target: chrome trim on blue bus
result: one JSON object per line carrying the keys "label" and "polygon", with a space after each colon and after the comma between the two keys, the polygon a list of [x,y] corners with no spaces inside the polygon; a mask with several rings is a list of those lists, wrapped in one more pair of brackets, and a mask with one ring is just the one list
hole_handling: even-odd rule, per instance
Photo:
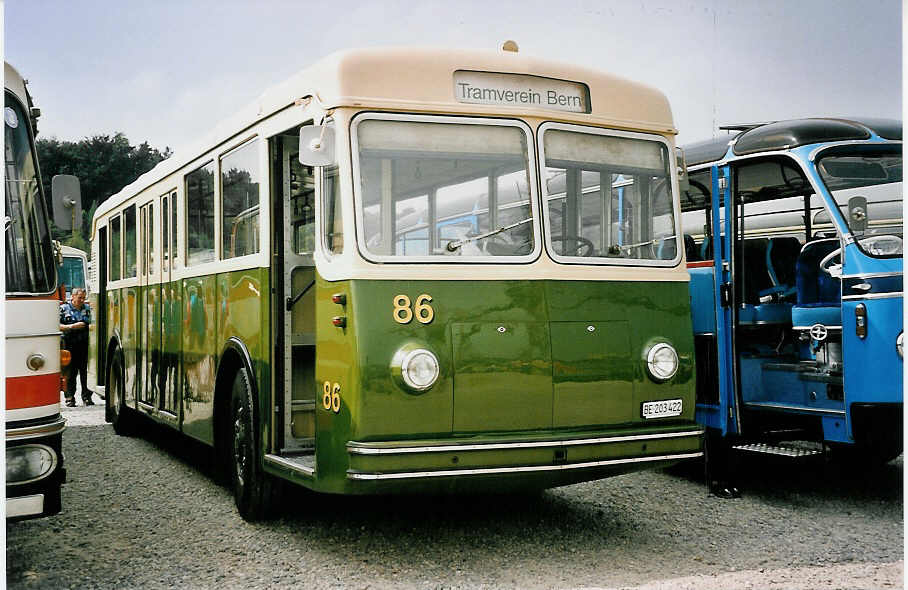
{"label": "chrome trim on blue bus", "polygon": [[799,406],[783,404],[777,404],[765,402],[745,402],[745,406],[749,408],[762,408],[775,410],[794,411],[813,413],[836,415],[845,415],[845,410],[828,409],[818,408],[811,408],[803,406]]}
{"label": "chrome trim on blue bus", "polygon": [[857,279],[880,278],[896,276],[900,276],[904,273],[901,271],[892,271],[890,272],[880,272],[860,273],[848,275],[843,275],[839,278],[844,279]]}
{"label": "chrome trim on blue bus", "polygon": [[897,292],[876,293],[870,294],[860,294],[843,296],[841,300],[859,300],[876,299],[899,298],[904,296],[902,290]]}

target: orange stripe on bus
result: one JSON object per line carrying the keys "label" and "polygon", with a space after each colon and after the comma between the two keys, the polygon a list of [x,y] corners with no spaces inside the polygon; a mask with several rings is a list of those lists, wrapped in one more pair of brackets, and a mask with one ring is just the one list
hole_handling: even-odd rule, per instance
{"label": "orange stripe on bus", "polygon": [[710,267],[714,266],[714,260],[708,260],[704,261],[687,262],[687,268],[701,268]]}
{"label": "orange stripe on bus", "polygon": [[49,405],[60,401],[60,373],[50,373],[41,375],[14,377],[6,377],[6,409],[10,410]]}

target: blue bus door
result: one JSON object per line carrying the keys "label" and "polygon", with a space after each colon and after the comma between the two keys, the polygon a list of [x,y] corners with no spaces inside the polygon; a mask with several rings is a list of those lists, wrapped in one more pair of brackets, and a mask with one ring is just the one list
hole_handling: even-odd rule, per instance
{"label": "blue bus door", "polygon": [[715,286],[716,331],[719,406],[714,423],[708,425],[721,431],[722,437],[740,433],[740,406],[737,393],[737,365],[735,357],[735,302],[733,246],[736,229],[736,203],[733,196],[731,166],[713,166],[712,173],[712,214],[713,251]]}

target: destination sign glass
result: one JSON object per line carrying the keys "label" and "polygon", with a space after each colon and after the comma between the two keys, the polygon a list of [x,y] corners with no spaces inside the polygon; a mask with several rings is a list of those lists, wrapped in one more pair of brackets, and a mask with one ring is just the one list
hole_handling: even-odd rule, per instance
{"label": "destination sign glass", "polygon": [[589,90],[585,84],[536,76],[517,74],[508,74],[459,70],[454,73],[454,90],[455,98],[458,102],[475,104],[498,105],[547,109],[580,113],[590,113]]}

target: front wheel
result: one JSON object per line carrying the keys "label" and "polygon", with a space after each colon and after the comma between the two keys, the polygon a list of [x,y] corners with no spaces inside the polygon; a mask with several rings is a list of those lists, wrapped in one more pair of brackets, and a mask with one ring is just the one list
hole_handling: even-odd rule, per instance
{"label": "front wheel", "polygon": [[231,390],[231,423],[232,443],[230,447],[232,454],[232,479],[236,506],[242,518],[248,521],[256,521],[267,517],[271,494],[271,482],[269,477],[262,472],[257,447],[257,427],[255,405],[247,371],[243,368],[235,374]]}
{"label": "front wheel", "polygon": [[903,450],[901,440],[891,444],[838,444],[829,446],[830,456],[833,461],[851,470],[859,472],[871,471],[882,467],[902,454]]}
{"label": "front wheel", "polygon": [[120,355],[116,354],[112,361],[108,378],[109,387],[105,397],[106,415],[111,423],[116,434],[126,436],[133,434],[135,425],[130,411],[125,402],[124,387],[125,379],[122,360]]}

